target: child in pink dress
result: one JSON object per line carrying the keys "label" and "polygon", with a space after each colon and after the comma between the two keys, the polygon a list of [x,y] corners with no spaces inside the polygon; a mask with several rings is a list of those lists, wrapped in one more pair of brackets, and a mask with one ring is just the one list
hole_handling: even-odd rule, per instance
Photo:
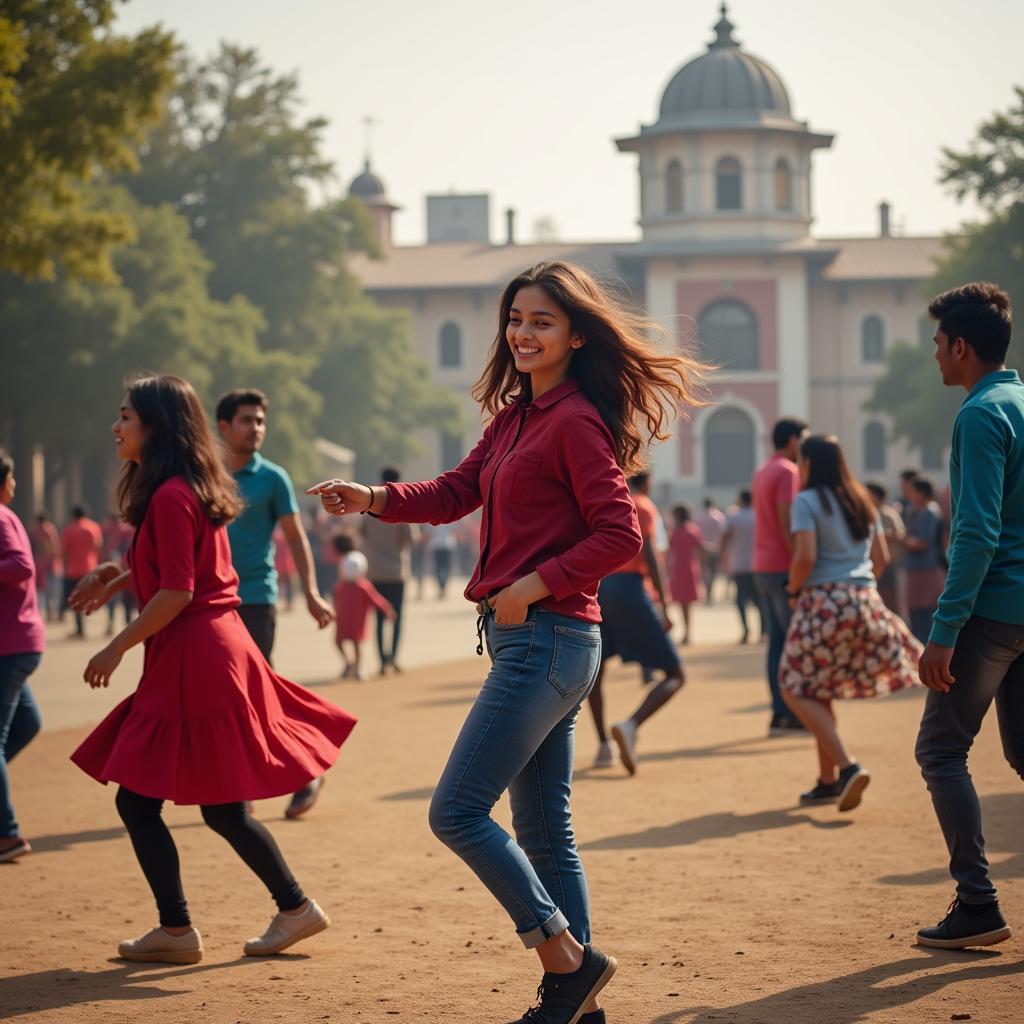
{"label": "child in pink dress", "polygon": [[700,557],[705,549],[703,533],[693,521],[691,508],[684,503],[674,507],[672,511],[674,527],[670,540],[667,560],[672,601],[680,605],[684,624],[683,644],[688,644],[690,640],[690,605],[703,599],[704,591]]}
{"label": "child in pink dress", "polygon": [[[367,617],[372,608],[378,608],[391,622],[395,621],[396,613],[394,608],[366,578],[367,560],[361,552],[350,551],[339,564],[339,579],[333,591],[333,598],[336,615],[336,642],[344,664],[342,678],[365,679],[361,667],[361,646],[366,636]],[[350,659],[345,643],[351,643],[354,653]]]}

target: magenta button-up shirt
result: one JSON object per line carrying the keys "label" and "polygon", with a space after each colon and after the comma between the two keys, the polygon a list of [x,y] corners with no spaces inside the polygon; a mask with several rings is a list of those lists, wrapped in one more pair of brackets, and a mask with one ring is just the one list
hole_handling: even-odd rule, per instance
{"label": "magenta button-up shirt", "polygon": [[6,506],[0,504],[0,656],[42,652],[45,647],[44,627],[38,611],[36,594],[34,561],[27,532],[18,517]]}

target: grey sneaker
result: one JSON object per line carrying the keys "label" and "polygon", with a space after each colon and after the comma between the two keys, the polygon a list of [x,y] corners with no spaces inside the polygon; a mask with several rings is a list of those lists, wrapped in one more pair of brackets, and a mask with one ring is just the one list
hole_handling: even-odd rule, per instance
{"label": "grey sneaker", "polygon": [[615,765],[615,755],[612,746],[609,742],[603,742],[599,744],[598,751],[595,757],[592,767],[596,769],[611,767]]}
{"label": "grey sneaker", "polygon": [[325,930],[330,926],[330,919],[314,900],[310,899],[301,914],[278,913],[271,921],[264,935],[247,940],[244,946],[244,953],[249,956],[265,956],[279,953],[301,940]]}
{"label": "grey sneaker", "polygon": [[178,964],[197,964],[203,959],[203,949],[201,936],[197,929],[193,928],[182,936],[171,936],[160,926],[138,938],[119,942],[118,954],[121,958],[135,962],[152,962]]}

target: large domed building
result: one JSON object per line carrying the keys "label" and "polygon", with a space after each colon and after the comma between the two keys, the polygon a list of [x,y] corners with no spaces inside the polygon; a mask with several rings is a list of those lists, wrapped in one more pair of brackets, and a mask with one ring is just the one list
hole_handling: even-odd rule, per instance
{"label": "large domed building", "polygon": [[[367,167],[350,188],[375,210],[386,258],[353,263],[365,289],[383,304],[412,310],[416,347],[439,381],[464,397],[470,423],[479,417],[467,394],[484,363],[494,331],[494,310],[502,287],[517,271],[543,258],[566,258],[627,283],[635,299],[665,328],[669,343],[697,347],[716,365],[712,403],[681,424],[676,437],[655,451],[656,495],[663,501],[709,495],[729,502],[769,450],[772,423],[783,414],[804,416],[816,430],[839,434],[858,474],[892,482],[903,467],[920,466],[940,475],[943,451],[910,452],[887,441],[887,422],[864,407],[893,340],[915,340],[932,331],[916,288],[930,273],[941,239],[892,235],[887,204],[880,204],[878,235],[864,238],[822,238],[812,235],[812,166],[814,151],[831,146],[833,136],[796,119],[790,94],[776,68],[744,48],[724,3],[707,49],[674,72],[662,93],[656,121],[615,142],[621,152],[637,156],[639,242],[516,244],[511,210],[502,245],[488,238],[488,196],[432,196],[427,199],[427,243],[419,246],[390,246],[390,211],[383,184]],[[423,437],[427,455],[406,474],[426,477],[454,464],[475,441],[475,431],[463,437]]]}

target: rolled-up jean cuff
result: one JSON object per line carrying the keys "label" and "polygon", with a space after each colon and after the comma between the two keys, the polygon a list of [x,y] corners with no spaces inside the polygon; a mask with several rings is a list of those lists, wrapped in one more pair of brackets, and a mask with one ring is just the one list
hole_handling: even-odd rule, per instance
{"label": "rolled-up jean cuff", "polygon": [[535,948],[554,937],[560,934],[568,928],[568,920],[559,909],[552,916],[540,925],[525,932],[517,932],[525,948],[530,949]]}

